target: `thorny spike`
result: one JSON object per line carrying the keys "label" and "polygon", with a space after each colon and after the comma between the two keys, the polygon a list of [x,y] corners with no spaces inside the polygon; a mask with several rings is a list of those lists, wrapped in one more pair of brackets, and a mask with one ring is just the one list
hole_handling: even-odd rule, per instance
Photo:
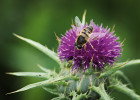
{"label": "thorny spike", "polygon": [[111,32],[113,32],[115,28],[115,23],[112,28]]}
{"label": "thorny spike", "polygon": [[70,25],[74,25],[74,22],[72,18],[72,24]]}
{"label": "thorny spike", "polygon": [[126,39],[124,39],[120,44],[120,46],[122,46]]}
{"label": "thorny spike", "polygon": [[56,39],[60,45],[61,41],[60,43],[61,40],[56,34],[54,31],[56,38]]}
{"label": "thorny spike", "polygon": [[83,14],[82,21],[82,25],[85,25],[85,21],[86,13],[86,9]]}

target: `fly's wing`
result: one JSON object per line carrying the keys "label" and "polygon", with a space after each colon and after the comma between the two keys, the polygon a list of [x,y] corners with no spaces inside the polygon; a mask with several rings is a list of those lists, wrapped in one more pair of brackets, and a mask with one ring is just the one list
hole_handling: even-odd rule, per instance
{"label": "fly's wing", "polygon": [[82,21],[82,23],[80,20],[76,15],[75,20],[75,25],[78,27],[80,27],[82,24],[84,27],[85,23],[86,9],[83,14]]}
{"label": "fly's wing", "polygon": [[81,23],[82,24],[79,18],[78,17],[77,15],[75,18],[75,23],[76,27],[81,27]]}
{"label": "fly's wing", "polygon": [[83,27],[81,22],[79,18],[76,16],[75,19],[75,24],[77,29],[76,30],[76,35],[78,36],[82,30],[82,26]]}
{"label": "fly's wing", "polygon": [[89,34],[89,38],[90,36],[89,40],[92,40],[100,38],[105,36],[107,34],[105,33],[96,32]]}

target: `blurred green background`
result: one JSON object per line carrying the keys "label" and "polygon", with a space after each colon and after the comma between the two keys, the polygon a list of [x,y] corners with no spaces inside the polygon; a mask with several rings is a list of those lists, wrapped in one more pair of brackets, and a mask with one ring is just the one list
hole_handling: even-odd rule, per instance
{"label": "blurred green background", "polygon": [[[140,58],[140,14],[140,0],[68,0],[9,0],[0,0],[0,48],[1,52],[0,57],[0,62],[1,66],[0,73],[1,71],[0,80],[0,99],[3,100],[49,100],[54,96],[40,88],[31,89],[25,92],[18,93],[4,96],[7,93],[16,90],[30,83],[36,82],[41,80],[30,78],[10,76],[5,74],[7,72],[36,71],[40,71],[36,64],[39,64],[48,68],[52,69],[56,68],[58,70],[58,66],[55,62],[45,55],[39,51],[22,41],[13,36],[12,33],[16,33],[27,38],[37,41],[51,49],[57,50],[58,44],[55,37],[54,32],[56,32],[58,36],[65,33],[67,30],[71,28],[71,23],[75,16],[79,16],[81,18],[83,13],[85,9],[87,10],[86,21],[89,22],[92,18],[97,25],[103,23],[103,27],[106,27],[107,25],[112,28],[115,23],[115,32],[117,36],[119,36],[121,41],[126,40],[124,43],[123,50],[122,58],[120,60],[122,61]],[[135,65],[123,70],[130,80],[134,86],[134,90],[140,95],[140,65]],[[125,95],[115,91],[110,94],[115,97],[115,100],[131,100]]]}

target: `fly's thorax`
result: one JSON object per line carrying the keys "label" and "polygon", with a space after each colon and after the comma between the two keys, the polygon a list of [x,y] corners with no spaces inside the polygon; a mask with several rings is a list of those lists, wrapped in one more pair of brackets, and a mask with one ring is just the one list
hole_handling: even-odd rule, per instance
{"label": "fly's thorax", "polygon": [[81,34],[77,37],[77,41],[75,41],[79,44],[85,44],[87,41],[87,36],[85,34]]}
{"label": "fly's thorax", "polygon": [[82,49],[82,48],[87,42],[89,38],[89,34],[91,34],[93,30],[93,27],[91,26],[87,26],[89,27],[84,28],[80,33],[76,40],[75,45],[76,48],[78,49]]}
{"label": "fly's thorax", "polygon": [[86,44],[87,40],[87,36],[83,34],[80,34],[77,38],[76,42],[75,43],[75,47],[78,49],[82,49],[82,47]]}

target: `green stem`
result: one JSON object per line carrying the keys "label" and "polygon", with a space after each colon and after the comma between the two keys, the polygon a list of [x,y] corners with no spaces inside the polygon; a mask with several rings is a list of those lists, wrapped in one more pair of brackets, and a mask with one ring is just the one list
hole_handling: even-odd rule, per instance
{"label": "green stem", "polygon": [[109,88],[115,89],[127,95],[133,99],[134,100],[140,100],[140,96],[136,94],[133,90],[130,89],[125,85],[121,83],[118,83],[118,84],[110,86]]}
{"label": "green stem", "polygon": [[104,88],[104,84],[102,82],[102,85],[101,83],[99,87],[93,86],[91,88],[92,90],[98,93],[101,97],[100,99],[103,100],[112,100],[106,92]]}

